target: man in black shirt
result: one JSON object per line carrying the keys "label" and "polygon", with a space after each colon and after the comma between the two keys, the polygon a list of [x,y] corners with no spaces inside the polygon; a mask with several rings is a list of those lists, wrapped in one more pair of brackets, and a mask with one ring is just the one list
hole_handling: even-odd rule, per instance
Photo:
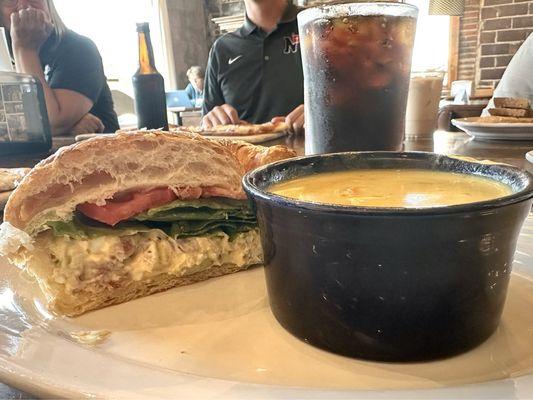
{"label": "man in black shirt", "polygon": [[300,52],[298,28],[296,16],[299,9],[286,0],[245,0],[246,18],[244,25],[235,32],[224,35],[216,41],[211,50],[207,67],[203,109],[204,115],[203,122],[204,128],[222,124],[237,124],[245,121],[251,123],[262,123],[272,120],[285,119],[296,133],[303,130],[304,121],[303,98],[303,75]]}
{"label": "man in black shirt", "polygon": [[0,0],[0,15],[2,26],[6,27],[17,71],[33,75],[40,79],[43,86],[50,124],[54,134],[101,132],[114,132],[119,128],[116,114],[113,109],[112,97],[104,74],[102,62],[98,50],[92,41],[67,29],[59,17],[51,0]]}

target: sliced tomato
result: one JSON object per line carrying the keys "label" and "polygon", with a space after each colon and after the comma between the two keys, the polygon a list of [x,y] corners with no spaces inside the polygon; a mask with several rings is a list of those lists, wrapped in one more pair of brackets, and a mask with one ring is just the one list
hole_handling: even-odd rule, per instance
{"label": "sliced tomato", "polygon": [[99,206],[93,203],[85,203],[77,206],[78,211],[91,218],[100,222],[113,226],[120,222],[128,219],[151,208],[158,207],[171,202],[177,198],[176,194],[169,188],[156,188],[145,191],[131,192],[118,195],[112,199],[107,201],[105,205]]}

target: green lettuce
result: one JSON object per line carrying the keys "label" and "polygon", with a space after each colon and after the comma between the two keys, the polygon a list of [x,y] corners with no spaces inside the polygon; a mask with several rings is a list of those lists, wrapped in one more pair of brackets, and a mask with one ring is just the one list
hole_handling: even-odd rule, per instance
{"label": "green lettuce", "polygon": [[114,227],[110,227],[104,224],[96,223],[87,223],[83,217],[77,215],[70,221],[57,221],[49,222],[46,224],[53,232],[55,236],[68,236],[77,239],[95,238],[96,237],[109,235],[110,236],[126,236],[148,231],[152,229],[148,226],[138,223],[123,222]]}
{"label": "green lettuce", "polygon": [[255,222],[245,221],[235,221],[227,220],[225,221],[181,221],[172,223],[170,234],[170,236],[175,238],[179,237],[196,236],[207,234],[216,231],[222,231],[230,236],[230,237],[240,232],[244,232],[249,230],[255,228],[256,224]]}
{"label": "green lettuce", "polygon": [[169,236],[175,239],[184,237],[197,236],[220,232],[224,232],[231,237],[238,233],[247,231],[256,227],[256,219],[247,202],[237,200],[218,198],[203,199],[182,201],[178,200],[163,206],[154,208],[136,216],[131,220],[122,222],[113,227],[89,219],[80,214],[76,213],[71,221],[54,221],[46,224],[56,236],[67,236],[79,239],[91,238],[108,235],[115,236],[126,236],[149,231],[153,229],[159,229]]}
{"label": "green lettuce", "polygon": [[192,220],[222,220],[232,218],[246,220],[255,220],[255,217],[245,201],[221,198],[207,198],[209,199],[185,200],[178,200],[163,206],[154,208],[136,216],[135,219],[139,221],[162,221],[167,222],[171,221]]}

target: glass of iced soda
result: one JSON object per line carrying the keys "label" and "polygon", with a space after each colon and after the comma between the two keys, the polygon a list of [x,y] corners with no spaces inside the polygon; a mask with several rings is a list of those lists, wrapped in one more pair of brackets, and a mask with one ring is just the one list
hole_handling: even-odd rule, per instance
{"label": "glass of iced soda", "polygon": [[302,11],[298,18],[304,74],[306,133],[305,141],[306,154],[316,154],[345,151],[386,150],[392,151],[401,150],[404,134],[406,106],[410,75],[412,52],[418,12],[416,7],[406,3],[348,3],[315,7]]}

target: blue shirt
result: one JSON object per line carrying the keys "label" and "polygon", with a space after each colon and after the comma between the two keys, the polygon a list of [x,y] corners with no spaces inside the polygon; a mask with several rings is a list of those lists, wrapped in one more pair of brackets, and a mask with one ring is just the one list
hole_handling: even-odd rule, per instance
{"label": "blue shirt", "polygon": [[185,90],[189,98],[194,106],[198,106],[202,104],[198,104],[202,102],[203,102],[203,92],[201,92],[194,87],[191,83],[189,83],[186,88]]}

